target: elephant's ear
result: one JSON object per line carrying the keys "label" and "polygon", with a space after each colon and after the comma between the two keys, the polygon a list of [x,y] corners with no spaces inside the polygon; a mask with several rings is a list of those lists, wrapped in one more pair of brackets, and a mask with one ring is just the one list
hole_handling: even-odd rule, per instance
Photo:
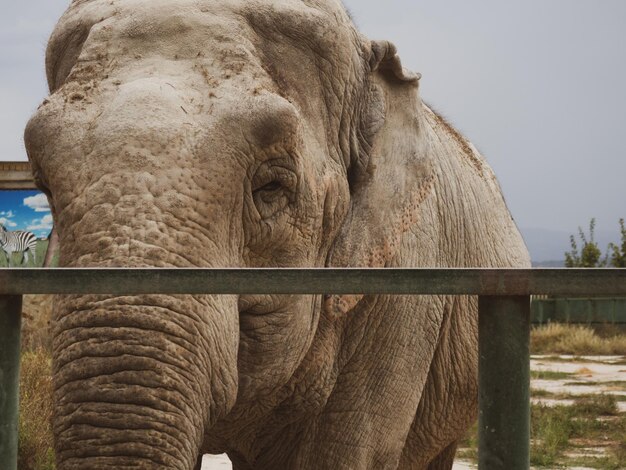
{"label": "elephant's ear", "polygon": [[[331,250],[327,263],[327,267],[387,267],[399,249],[403,236],[417,220],[420,206],[431,190],[434,178],[428,150],[428,141],[420,127],[422,107],[418,94],[419,75],[408,72],[402,66],[394,45],[387,42],[375,42],[371,44],[370,75],[368,95],[361,109],[361,122],[359,132],[359,151],[352,159],[348,173],[351,195],[351,207],[343,226]],[[335,295],[325,298],[325,310],[332,315],[340,315],[348,312],[362,299],[362,295]]]}

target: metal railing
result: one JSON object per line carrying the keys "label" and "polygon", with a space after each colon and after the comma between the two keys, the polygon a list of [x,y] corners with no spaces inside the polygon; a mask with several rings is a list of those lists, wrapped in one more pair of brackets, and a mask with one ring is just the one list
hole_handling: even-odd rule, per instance
{"label": "metal railing", "polygon": [[557,298],[532,299],[531,316],[532,324],[544,324],[552,322],[563,323],[586,324],[622,326],[626,325],[626,298],[568,298],[561,297]]}
{"label": "metal railing", "polygon": [[21,302],[23,294],[99,294],[122,295],[151,294],[388,294],[411,295],[479,295],[479,469],[529,469],[530,427],[529,367],[530,295],[543,294],[558,296],[626,296],[626,269],[347,269],[0,269],[0,468],[10,470],[16,469],[17,448],[18,396]]}

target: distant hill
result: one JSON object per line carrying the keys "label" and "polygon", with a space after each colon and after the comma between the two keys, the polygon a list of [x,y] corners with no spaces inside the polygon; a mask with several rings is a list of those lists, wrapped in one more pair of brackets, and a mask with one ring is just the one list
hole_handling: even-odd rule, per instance
{"label": "distant hill", "polygon": [[552,261],[539,261],[537,262],[533,261],[532,264],[533,267],[544,268],[559,268],[564,267],[564,261],[562,260],[554,260]]}
{"label": "distant hill", "polygon": [[[578,242],[578,234],[573,232],[562,231],[537,228],[522,228],[520,229],[530,252],[533,265],[544,267],[556,267],[563,266],[564,258],[564,253],[571,250],[570,243],[570,235],[575,234]],[[607,247],[610,242],[617,242],[618,235],[617,230],[614,232],[596,232],[595,239],[604,254]]]}

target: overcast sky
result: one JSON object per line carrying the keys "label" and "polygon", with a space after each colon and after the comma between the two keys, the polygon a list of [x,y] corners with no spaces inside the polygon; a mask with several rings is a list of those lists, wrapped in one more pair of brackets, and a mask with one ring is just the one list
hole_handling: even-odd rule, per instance
{"label": "overcast sky", "polygon": [[[482,151],[498,175],[511,211],[522,229],[538,228],[571,232],[594,216],[598,219],[598,231],[611,230],[617,239],[617,219],[626,216],[626,147],[624,143],[626,120],[626,0],[526,0],[522,1],[478,0],[431,1],[421,0],[345,0],[361,30],[371,38],[391,40],[396,43],[406,67],[424,74],[421,84],[422,97],[445,116]],[[44,63],[45,44],[56,20],[68,4],[68,0],[29,0],[24,2],[3,0],[0,26],[0,160],[26,160],[22,139],[23,127],[29,116],[46,94]]]}

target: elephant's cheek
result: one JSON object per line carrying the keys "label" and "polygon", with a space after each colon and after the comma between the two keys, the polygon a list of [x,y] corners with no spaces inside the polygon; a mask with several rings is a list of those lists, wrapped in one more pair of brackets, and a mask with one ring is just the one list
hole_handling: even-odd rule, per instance
{"label": "elephant's cheek", "polygon": [[196,461],[204,433],[217,420],[232,408],[237,394],[236,360],[238,344],[238,326],[235,299],[229,297],[189,296],[153,296],[112,298],[67,296],[56,300],[53,351],[55,383],[55,402],[54,431],[56,439],[58,469],[127,468],[159,468],[192,469]]}

